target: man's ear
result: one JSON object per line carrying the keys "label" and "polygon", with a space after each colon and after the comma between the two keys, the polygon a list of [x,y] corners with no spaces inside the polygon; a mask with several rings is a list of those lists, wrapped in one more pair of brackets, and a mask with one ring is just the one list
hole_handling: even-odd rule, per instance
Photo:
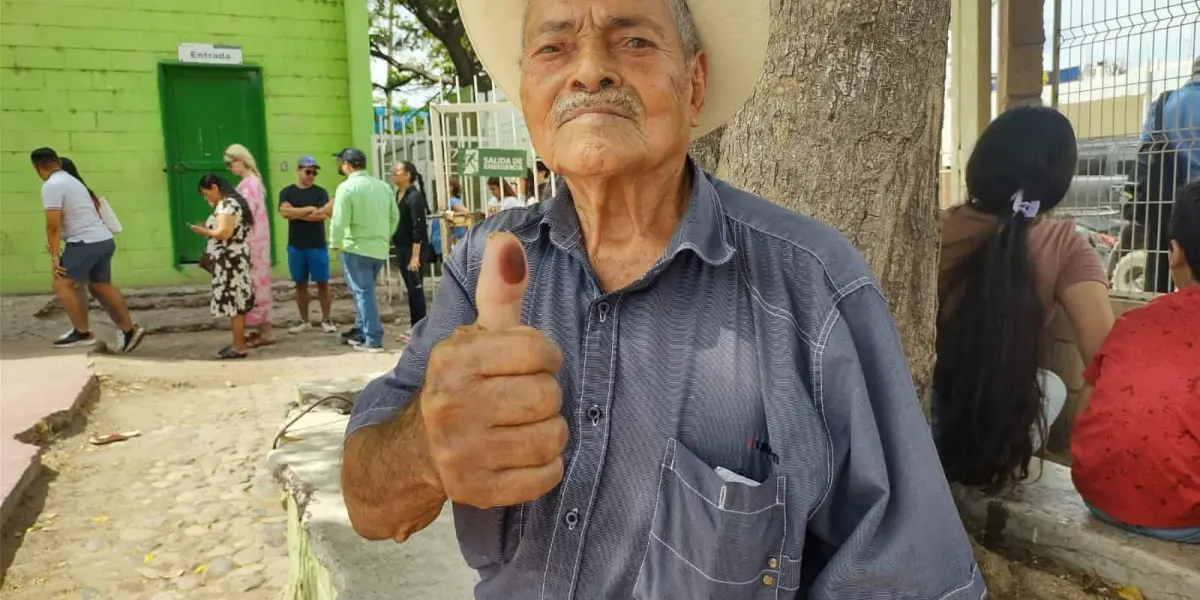
{"label": "man's ear", "polygon": [[1170,243],[1170,248],[1168,256],[1169,260],[1169,266],[1174,269],[1177,268],[1183,268],[1187,266],[1187,261],[1186,256],[1182,248],[1177,241],[1173,240]]}
{"label": "man's ear", "polygon": [[689,60],[692,95],[691,105],[692,109],[691,126],[699,126],[699,117],[703,110],[706,100],[708,84],[708,70],[707,57],[704,51],[700,50],[695,57]]}

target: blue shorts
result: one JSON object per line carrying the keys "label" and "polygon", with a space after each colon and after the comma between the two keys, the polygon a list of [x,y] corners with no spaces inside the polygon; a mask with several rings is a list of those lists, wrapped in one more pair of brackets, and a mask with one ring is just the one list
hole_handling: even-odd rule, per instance
{"label": "blue shorts", "polygon": [[305,284],[311,281],[316,282],[328,282],[330,278],[330,259],[327,248],[311,249],[297,249],[289,246],[287,251],[290,274],[294,283]]}

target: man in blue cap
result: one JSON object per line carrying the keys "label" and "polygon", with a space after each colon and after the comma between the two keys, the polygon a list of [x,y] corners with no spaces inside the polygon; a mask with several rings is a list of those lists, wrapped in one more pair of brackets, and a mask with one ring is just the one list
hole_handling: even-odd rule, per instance
{"label": "man in blue cap", "polygon": [[341,250],[344,278],[355,300],[357,314],[354,328],[344,336],[347,343],[362,352],[382,352],[383,330],[375,295],[376,281],[389,255],[391,237],[399,222],[398,208],[392,197],[392,189],[388,184],[366,173],[366,156],[360,149],[347,148],[334,155],[338,161],[338,171],[347,178],[335,191],[330,230],[330,246],[336,250]]}
{"label": "man in blue cap", "polygon": [[297,182],[282,189],[279,198],[279,212],[288,222],[288,261],[291,277],[295,285],[296,297],[301,323],[288,331],[294,335],[311,330],[309,307],[310,303],[309,281],[316,282],[322,317],[322,328],[327,333],[336,333],[337,329],[331,320],[332,298],[328,283],[330,279],[330,262],[324,223],[329,217],[327,210],[330,200],[327,191],[314,183],[320,168],[315,158],[311,156],[303,156],[297,162]]}

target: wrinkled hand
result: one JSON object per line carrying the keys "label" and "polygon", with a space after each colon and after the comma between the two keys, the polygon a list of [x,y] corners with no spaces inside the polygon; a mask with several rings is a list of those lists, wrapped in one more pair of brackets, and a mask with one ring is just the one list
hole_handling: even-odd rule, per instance
{"label": "wrinkled hand", "polygon": [[527,275],[524,252],[518,239],[506,232],[488,238],[476,292],[477,320],[474,327],[463,327],[432,350],[419,403],[432,459],[446,497],[456,502],[482,508],[516,505],[537,499],[555,487],[563,477],[562,453],[568,439],[568,426],[561,414],[562,391],[555,378],[563,359],[557,346],[535,329],[519,326]]}

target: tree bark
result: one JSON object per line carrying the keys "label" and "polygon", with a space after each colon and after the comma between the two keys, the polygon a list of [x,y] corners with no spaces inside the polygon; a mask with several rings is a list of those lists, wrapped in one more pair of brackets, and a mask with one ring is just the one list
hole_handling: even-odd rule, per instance
{"label": "tree bark", "polygon": [[858,247],[880,280],[899,330],[923,404],[927,402],[934,357],[937,265],[939,246],[937,175],[937,157],[940,143],[950,9],[947,0],[771,0],[773,23],[765,71],[747,105],[727,124],[721,146],[719,176],[742,188],[836,227]]}
{"label": "tree bark", "polygon": [[721,127],[693,142],[690,148],[690,153],[704,171],[715,174],[718,170],[720,162],[720,147],[725,127]]}

